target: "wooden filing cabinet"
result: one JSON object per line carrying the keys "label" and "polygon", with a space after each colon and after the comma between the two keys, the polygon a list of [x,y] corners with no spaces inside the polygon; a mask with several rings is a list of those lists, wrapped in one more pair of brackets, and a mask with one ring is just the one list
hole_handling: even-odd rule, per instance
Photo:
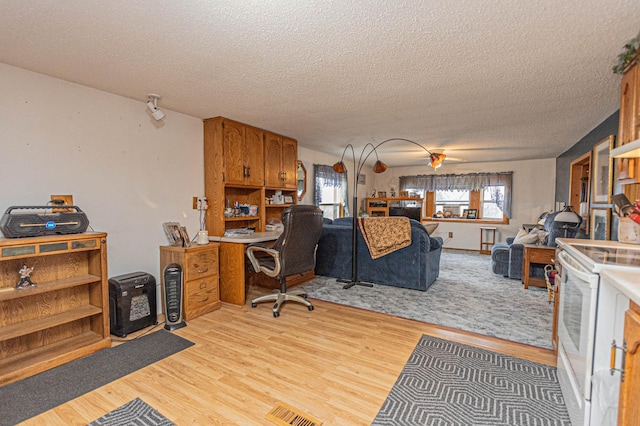
{"label": "wooden filing cabinet", "polygon": [[161,276],[164,280],[164,270],[167,265],[174,263],[181,265],[183,269],[183,311],[185,320],[190,320],[204,314],[220,308],[219,273],[219,243],[211,243],[207,245],[199,245],[189,248],[170,246],[160,246]]}

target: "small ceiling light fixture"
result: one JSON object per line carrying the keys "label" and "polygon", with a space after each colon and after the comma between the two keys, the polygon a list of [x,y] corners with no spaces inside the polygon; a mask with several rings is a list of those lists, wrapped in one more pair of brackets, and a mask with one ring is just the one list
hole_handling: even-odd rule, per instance
{"label": "small ceiling light fixture", "polygon": [[148,98],[147,107],[151,112],[154,119],[158,121],[162,120],[166,115],[163,111],[158,108],[157,103],[162,97],[156,94],[148,94],[147,96]]}

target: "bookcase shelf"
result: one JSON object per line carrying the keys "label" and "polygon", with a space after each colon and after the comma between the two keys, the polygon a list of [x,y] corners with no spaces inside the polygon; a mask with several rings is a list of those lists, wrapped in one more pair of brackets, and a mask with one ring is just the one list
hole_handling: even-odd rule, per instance
{"label": "bookcase shelf", "polygon": [[[61,235],[16,239],[0,238],[0,385],[19,380],[111,346],[109,322],[106,239],[106,233],[86,233],[60,236]],[[37,285],[16,289],[22,264],[34,268],[30,278]]]}

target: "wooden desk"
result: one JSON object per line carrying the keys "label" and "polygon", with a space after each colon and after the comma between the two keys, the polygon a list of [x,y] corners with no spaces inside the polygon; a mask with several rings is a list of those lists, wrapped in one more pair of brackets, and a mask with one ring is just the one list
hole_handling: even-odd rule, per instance
{"label": "wooden desk", "polygon": [[524,244],[523,268],[522,281],[526,290],[529,286],[542,287],[546,288],[546,282],[544,278],[538,277],[530,277],[531,264],[540,264],[545,265],[550,264],[554,264],[556,249],[555,247],[542,246],[538,245]]}
{"label": "wooden desk", "polygon": [[245,265],[246,257],[245,253],[247,244],[262,242],[275,241],[281,233],[277,232],[255,232],[255,233],[237,237],[210,236],[208,240],[220,243],[219,252],[220,296],[222,302],[229,303],[241,306],[245,305],[246,291],[245,285],[247,278],[246,268]]}

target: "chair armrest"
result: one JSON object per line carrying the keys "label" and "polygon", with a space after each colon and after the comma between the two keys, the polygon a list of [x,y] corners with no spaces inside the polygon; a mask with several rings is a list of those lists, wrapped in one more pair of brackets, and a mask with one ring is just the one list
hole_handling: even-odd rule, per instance
{"label": "chair armrest", "polygon": [[[281,266],[280,261],[280,252],[264,244],[255,243],[249,245],[246,250],[246,254],[250,261],[253,267],[256,272],[263,272],[269,276],[274,277],[278,275],[280,271]],[[275,263],[273,270],[262,266],[258,258],[255,253],[264,253],[272,257]]]}

